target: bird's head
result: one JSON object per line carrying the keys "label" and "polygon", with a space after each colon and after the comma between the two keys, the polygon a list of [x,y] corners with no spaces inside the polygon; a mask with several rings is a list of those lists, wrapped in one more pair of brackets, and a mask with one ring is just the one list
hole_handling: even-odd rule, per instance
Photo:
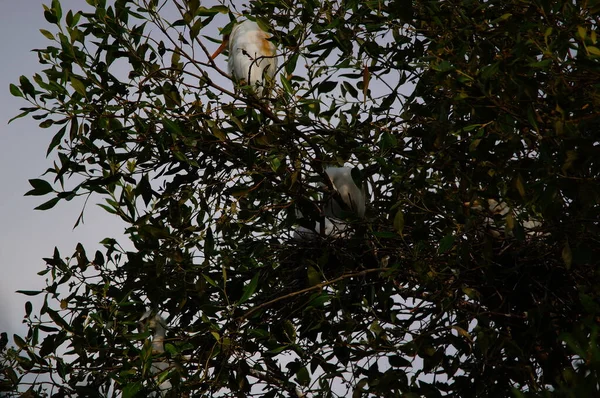
{"label": "bird's head", "polygon": [[223,52],[225,48],[227,48],[229,41],[230,35],[228,34],[223,36],[223,40],[221,44],[217,49],[211,56],[211,59],[215,59],[219,54]]}
{"label": "bird's head", "polygon": [[231,34],[235,26],[235,22],[231,22],[222,29],[223,38],[222,42],[215,52],[211,55],[211,59],[214,59],[220,54],[228,47],[230,40]]}
{"label": "bird's head", "polygon": [[150,309],[150,310],[146,311],[140,319],[141,326],[146,327],[154,332],[161,331],[168,329],[166,322],[162,317]]}

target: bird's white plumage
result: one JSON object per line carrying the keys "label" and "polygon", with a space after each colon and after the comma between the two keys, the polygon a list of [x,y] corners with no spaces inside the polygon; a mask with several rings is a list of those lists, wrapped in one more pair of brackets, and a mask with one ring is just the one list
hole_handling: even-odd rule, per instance
{"label": "bird's white plumage", "polygon": [[[164,345],[164,340],[166,336],[166,322],[160,315],[155,314],[149,309],[142,317],[139,321],[146,321],[148,329],[153,330],[152,343],[152,348],[153,354],[162,354],[165,352]],[[151,370],[152,374],[157,375],[169,368],[169,364],[164,361],[155,361],[152,363]],[[168,379],[159,384],[159,388],[161,392],[159,396],[165,397],[168,390],[169,390],[173,387]],[[155,394],[151,394],[150,396],[155,396]]]}
{"label": "bird's white plumage", "polygon": [[[366,204],[366,193],[364,188],[359,188],[354,181],[352,177],[352,168],[348,167],[329,167],[324,170],[330,179],[335,190],[338,192],[348,209],[351,209],[358,217],[363,218],[365,214]],[[326,202],[324,211],[326,216],[339,218],[343,218],[344,211],[340,205],[333,199]]]}
{"label": "bird's white plumage", "polygon": [[323,230],[321,235],[321,227],[320,222],[316,222],[313,229],[306,228],[298,225],[294,230],[293,239],[298,240],[312,240],[317,236],[321,236],[337,238],[346,237],[347,224],[339,220],[332,219],[325,217],[323,224]]}
{"label": "bird's white plumage", "polygon": [[[276,47],[269,39],[271,34],[262,30],[255,21],[246,20],[234,26],[230,34],[228,39],[225,39],[224,44],[228,41],[228,47],[229,55],[228,66],[229,72],[235,81],[252,86],[259,97],[266,95],[267,91],[265,88],[267,84],[274,76],[277,68]],[[212,57],[214,58],[223,48],[219,48]]]}
{"label": "bird's white plumage", "polygon": [[[467,201],[465,204],[478,213],[483,213],[488,215],[483,218],[482,226],[491,237],[498,238],[506,235],[513,236],[512,227],[507,230],[505,225],[509,216],[514,220],[521,219],[520,223],[525,232],[528,237],[540,237],[548,234],[542,231],[543,224],[539,219],[533,218],[522,220],[524,213],[523,208],[511,208],[507,202],[502,200],[499,202],[494,199],[487,199],[487,207],[478,200],[472,203]],[[503,218],[505,223],[500,222],[497,218]],[[479,235],[483,234],[482,230]]]}
{"label": "bird's white plumage", "polygon": [[[309,240],[321,235],[328,237],[342,238],[349,237],[348,228],[348,224],[343,219],[347,216],[349,212],[353,212],[358,218],[364,218],[366,207],[366,191],[364,187],[360,188],[357,186],[352,177],[352,168],[348,167],[327,167],[325,171],[331,182],[333,187],[343,202],[342,206],[335,197],[326,201],[323,212],[324,212],[323,225],[319,222],[315,222],[315,228],[311,229],[300,226],[296,227],[293,237],[296,240]],[[297,218],[302,218],[302,214],[297,214]]]}

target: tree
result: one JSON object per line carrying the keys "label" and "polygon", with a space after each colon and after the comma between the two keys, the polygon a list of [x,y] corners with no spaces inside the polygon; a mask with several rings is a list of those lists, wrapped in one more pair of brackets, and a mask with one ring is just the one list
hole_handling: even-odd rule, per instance
{"label": "tree", "polygon": [[[36,316],[27,305],[28,335],[14,338],[16,346],[3,353],[3,390],[16,389],[26,375],[47,375],[29,388],[30,396],[144,396],[168,379],[173,387],[169,396],[331,396],[478,397],[597,396],[600,360],[597,340],[599,310],[600,128],[600,47],[597,42],[599,3],[536,0],[480,1],[251,1],[247,9],[237,10],[231,5],[204,6],[199,1],[87,0],[92,10],[64,13],[56,0],[44,11],[53,31],[41,30],[52,45],[37,51],[43,72],[11,86],[11,92],[32,102],[18,117],[33,116],[54,133],[48,151],[58,157],[43,179],[32,179],[30,195],[52,196],[38,208],[44,210],[76,196],[86,196],[129,225],[125,232],[136,250],[124,250],[114,238],[102,241],[105,249],[90,256],[80,244],[67,260],[56,250],[42,273],[50,280],[43,291],[44,303]],[[280,55],[275,91],[266,99],[257,99],[248,88],[216,83],[227,74],[209,56],[217,39],[205,35],[239,17],[238,11],[270,27]],[[358,167],[352,178],[368,184],[370,195],[366,220],[346,219],[355,233],[343,239],[290,240],[300,212],[314,226],[332,192],[323,167],[347,163]],[[149,330],[139,329],[139,318],[149,308],[166,316],[165,354],[153,354]],[[152,361],[166,361],[172,365],[158,375],[152,374]]]}

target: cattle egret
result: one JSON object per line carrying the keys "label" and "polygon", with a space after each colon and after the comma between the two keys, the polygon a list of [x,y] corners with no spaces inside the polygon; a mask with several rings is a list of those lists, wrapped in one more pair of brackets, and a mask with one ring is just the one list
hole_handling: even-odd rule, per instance
{"label": "cattle egret", "polygon": [[[359,188],[352,177],[352,168],[346,167],[329,167],[324,170],[330,180],[333,187],[336,192],[335,196],[327,200],[324,207],[324,216],[322,230],[321,229],[321,222],[316,222],[314,229],[299,226],[295,229],[293,237],[296,240],[302,240],[311,239],[319,235],[340,238],[349,236],[346,232],[348,228],[348,224],[343,220],[348,215],[353,213],[357,217],[364,218],[366,205],[366,193],[365,187]],[[297,218],[302,218],[302,214],[297,214]]]}
{"label": "cattle egret", "polygon": [[357,217],[364,218],[366,205],[366,196],[365,187],[359,188],[352,177],[352,168],[348,167],[327,167],[325,171],[331,181],[332,185],[343,201],[345,206],[349,210],[344,210],[340,203],[333,198],[327,202],[324,211],[326,216],[340,218],[344,218],[344,214],[351,210]]}
{"label": "cattle egret", "polygon": [[[325,217],[324,219],[322,235],[328,237],[345,237],[345,232],[347,228],[347,224],[341,221],[336,220]],[[314,229],[310,229],[305,227],[299,226],[295,228],[293,238],[295,240],[310,240],[317,236],[321,236],[321,227],[320,222],[316,222]]]}
{"label": "cattle egret", "polygon": [[255,21],[246,20],[234,26],[230,34],[225,36],[221,45],[212,56],[213,59],[227,47],[229,52],[228,67],[229,72],[236,82],[252,86],[258,97],[266,96],[269,91],[264,89],[268,86],[269,81],[273,79],[277,68],[276,47],[269,39],[271,34],[261,29]]}
{"label": "cattle egret", "polygon": [[[465,205],[477,212],[487,214],[483,219],[483,226],[492,237],[497,238],[502,237],[505,232],[508,232],[508,236],[512,236],[512,226],[507,230],[502,224],[497,222],[493,217],[496,216],[501,216],[509,226],[508,216],[513,220],[517,218],[522,219],[524,211],[521,207],[514,209],[510,207],[508,203],[504,201],[499,202],[494,199],[487,199],[487,210],[478,199],[473,202],[466,202]],[[527,220],[521,220],[520,224],[528,237],[538,237],[548,235],[540,231],[543,225],[542,222],[534,218],[530,218]]]}
{"label": "cattle egret", "polygon": [[[148,310],[139,321],[146,321],[148,329],[149,329],[153,332],[152,343],[152,351],[153,355],[161,355],[165,352],[164,345],[164,341],[166,334],[166,322],[159,314],[153,314],[152,310]],[[169,364],[164,361],[153,361],[151,369],[151,373],[154,375],[159,375],[167,369],[169,368]],[[159,384],[160,397],[165,397],[168,390],[170,390],[172,386],[168,379]],[[149,396],[157,396],[153,394]]]}

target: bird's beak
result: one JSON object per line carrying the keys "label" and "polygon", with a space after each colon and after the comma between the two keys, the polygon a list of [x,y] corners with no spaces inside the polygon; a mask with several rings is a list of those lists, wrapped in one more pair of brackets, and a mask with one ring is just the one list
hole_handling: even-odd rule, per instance
{"label": "bird's beak", "polygon": [[213,59],[215,59],[226,47],[228,43],[228,40],[226,39],[225,38],[217,50],[215,51],[211,57]]}

